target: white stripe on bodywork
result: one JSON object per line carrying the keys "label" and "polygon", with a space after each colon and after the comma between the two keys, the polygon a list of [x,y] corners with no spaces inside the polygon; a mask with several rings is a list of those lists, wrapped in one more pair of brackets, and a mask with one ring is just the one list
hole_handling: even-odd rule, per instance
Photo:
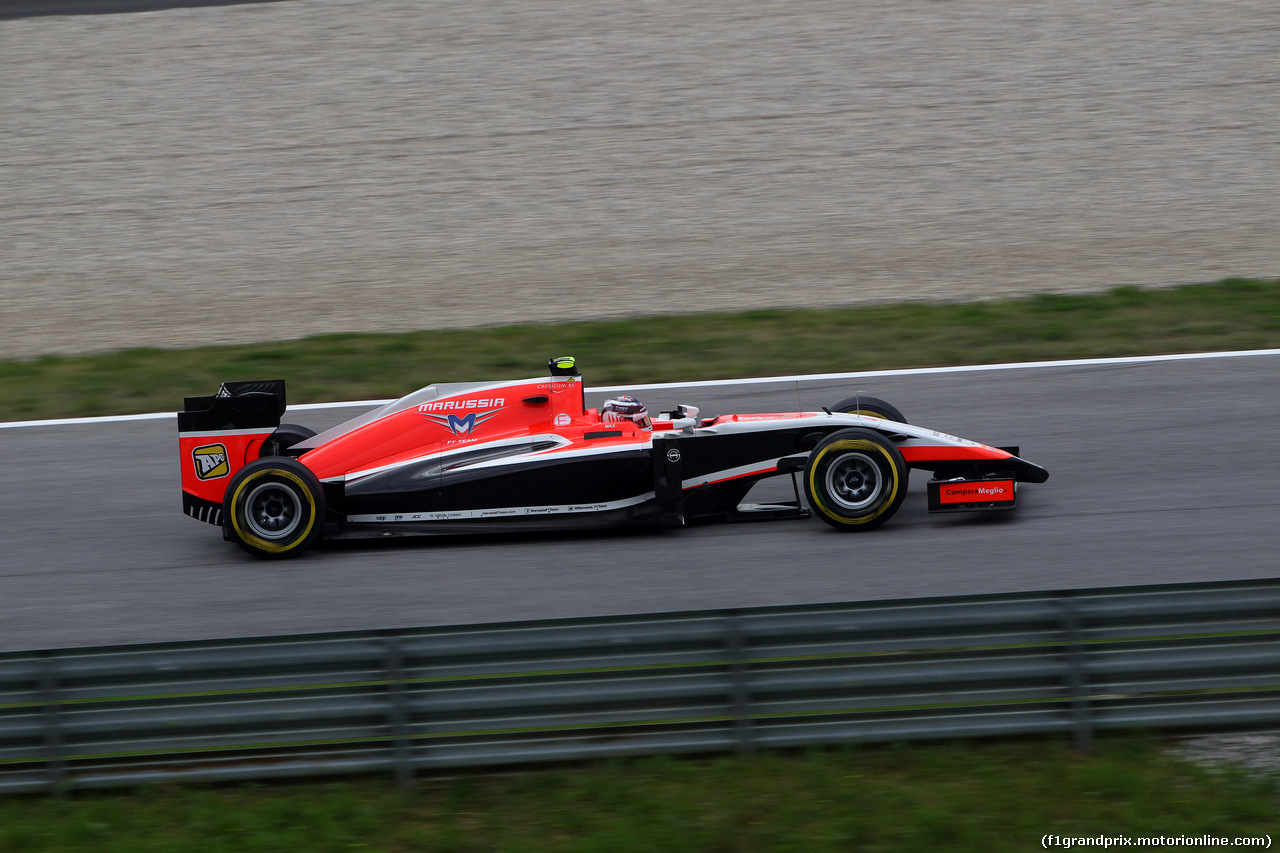
{"label": "white stripe on bodywork", "polygon": [[753,474],[775,471],[780,457],[770,460],[761,460],[754,463],[720,471],[699,477],[682,481],[682,489],[691,489],[708,483],[712,484]]}
{"label": "white stripe on bodywork", "polygon": [[641,504],[655,498],[655,493],[651,491],[644,494],[616,501],[527,507],[509,507],[473,510],[462,510],[351,515],[346,517],[348,523],[382,523],[443,522],[498,518],[529,517],[600,512],[625,508]]}
{"label": "white stripe on bodywork", "polygon": [[745,416],[735,422],[731,417],[720,420],[712,426],[697,428],[691,436],[677,431],[658,433],[660,435],[690,439],[720,434],[744,434],[810,427],[831,428],[833,420],[846,427],[859,427],[880,430],[906,436],[909,440],[908,446],[933,445],[962,446],[978,446],[982,443],[915,425],[891,421],[872,416],[836,412],[831,414],[821,413],[797,413],[800,417],[787,414],[778,418],[751,415]]}
{"label": "white stripe on bodywork", "polygon": [[[569,439],[553,434],[510,437],[494,441],[471,444],[444,452],[434,451],[396,462],[326,478],[322,482],[351,482],[369,476],[434,459],[438,459],[443,465],[451,458],[480,449],[488,449],[542,442],[553,442],[558,446],[527,454],[522,454],[490,461],[514,460],[545,453],[551,452],[570,443]],[[474,467],[480,467],[481,462]]]}
{"label": "white stripe on bodywork", "polygon": [[[574,446],[570,449],[564,449],[574,444],[566,439],[560,439],[564,442],[560,446],[518,455],[500,457],[458,467],[468,470],[516,465],[532,461],[573,459],[633,451],[646,451],[652,448],[651,440],[633,442],[622,444],[613,444],[594,447],[584,447]],[[472,445],[469,450],[479,447],[487,447],[495,445]],[[544,441],[552,436],[538,437]]]}
{"label": "white stripe on bodywork", "polygon": [[205,438],[221,436],[256,435],[268,435],[275,432],[276,427],[266,427],[264,428],[240,429],[230,429],[195,431],[187,431],[178,433],[180,438]]}

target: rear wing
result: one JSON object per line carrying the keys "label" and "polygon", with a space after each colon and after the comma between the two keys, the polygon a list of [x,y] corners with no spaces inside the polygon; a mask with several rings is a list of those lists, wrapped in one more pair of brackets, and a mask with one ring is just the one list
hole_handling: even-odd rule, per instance
{"label": "rear wing", "polygon": [[217,526],[222,523],[222,502],[229,480],[247,463],[257,458],[262,442],[275,431],[286,408],[285,382],[281,380],[225,382],[214,396],[185,397],[183,411],[177,414],[184,513]]}
{"label": "rear wing", "polygon": [[285,380],[224,382],[217,393],[211,396],[185,397],[183,412],[178,413],[179,432],[209,431],[223,429],[240,429],[260,427],[276,428],[286,408]]}

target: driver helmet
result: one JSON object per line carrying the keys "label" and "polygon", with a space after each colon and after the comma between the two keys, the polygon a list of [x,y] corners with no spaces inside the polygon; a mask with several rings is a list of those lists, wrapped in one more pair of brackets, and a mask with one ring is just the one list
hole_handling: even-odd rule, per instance
{"label": "driver helmet", "polygon": [[630,421],[645,430],[652,430],[652,423],[644,404],[632,396],[624,395],[606,401],[600,410],[602,421],[607,422]]}

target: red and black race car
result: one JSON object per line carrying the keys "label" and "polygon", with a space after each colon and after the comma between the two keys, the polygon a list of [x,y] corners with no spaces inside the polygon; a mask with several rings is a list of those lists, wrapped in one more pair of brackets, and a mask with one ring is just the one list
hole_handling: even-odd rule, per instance
{"label": "red and black race car", "polygon": [[280,421],[286,406],[284,381],[228,382],[214,396],[187,398],[178,419],[184,512],[223,529],[225,536],[256,556],[274,558],[297,555],[322,538],[396,534],[436,534],[649,524],[679,526],[694,520],[746,520],[808,517],[795,485],[795,499],[769,504],[744,504],[748,492],[761,479],[787,474],[801,477],[809,506],[825,522],[842,531],[868,531],[891,519],[906,495],[910,468],[932,472],[926,493],[931,512],[1013,509],[1019,482],[1045,482],[1048,471],[1019,457],[1018,448],[998,448],[912,425],[892,405],[870,396],[853,397],[817,412],[701,416],[697,408],[681,406],[652,418],[631,397],[586,409],[582,379],[572,357],[550,360],[548,376],[520,381],[431,385],[319,434]]}

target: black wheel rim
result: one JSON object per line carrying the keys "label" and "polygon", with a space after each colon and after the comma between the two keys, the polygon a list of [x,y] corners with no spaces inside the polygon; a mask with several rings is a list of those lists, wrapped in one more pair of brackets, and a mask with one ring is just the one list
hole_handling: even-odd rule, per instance
{"label": "black wheel rim", "polygon": [[276,540],[287,538],[300,524],[303,513],[303,504],[297,492],[287,485],[275,481],[259,485],[250,492],[245,501],[245,522],[252,532],[263,539]]}
{"label": "black wheel rim", "polygon": [[873,459],[864,453],[845,453],[832,462],[825,472],[824,483],[828,495],[841,510],[855,513],[864,511],[874,506],[884,491],[886,485],[883,473]]}

